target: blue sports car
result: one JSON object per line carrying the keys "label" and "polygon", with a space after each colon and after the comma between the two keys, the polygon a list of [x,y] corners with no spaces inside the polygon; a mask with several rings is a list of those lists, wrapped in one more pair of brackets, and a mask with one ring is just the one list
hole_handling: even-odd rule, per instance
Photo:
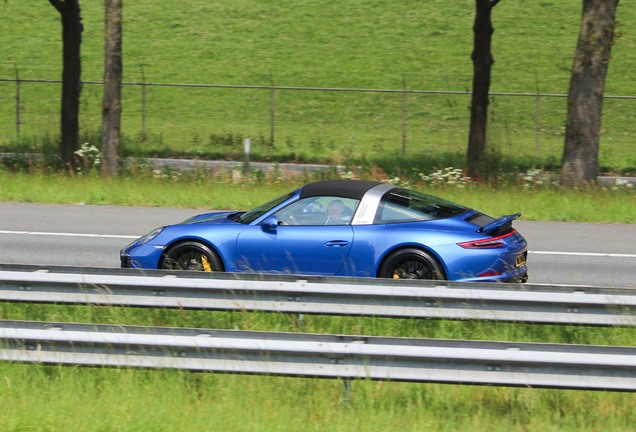
{"label": "blue sports car", "polygon": [[379,182],[358,180],[333,180],[311,183],[247,212],[221,212],[198,215],[179,224],[161,227],[136,240],[121,251],[121,266],[125,268],[188,270],[229,272],[423,279],[445,279],[459,281],[487,281],[526,282],[527,242],[511,225],[520,214],[495,218],[433,196]]}

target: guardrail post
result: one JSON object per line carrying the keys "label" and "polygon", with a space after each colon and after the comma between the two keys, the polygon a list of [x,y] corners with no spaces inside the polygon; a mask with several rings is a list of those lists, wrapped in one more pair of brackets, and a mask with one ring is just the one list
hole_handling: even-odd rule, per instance
{"label": "guardrail post", "polygon": [[342,400],[343,404],[348,404],[351,402],[352,392],[352,383],[351,385],[352,380],[349,378],[343,378],[343,398]]}
{"label": "guardrail post", "polygon": [[303,315],[302,313],[297,315],[293,315],[293,325],[297,332],[303,332],[305,327],[304,313]]}

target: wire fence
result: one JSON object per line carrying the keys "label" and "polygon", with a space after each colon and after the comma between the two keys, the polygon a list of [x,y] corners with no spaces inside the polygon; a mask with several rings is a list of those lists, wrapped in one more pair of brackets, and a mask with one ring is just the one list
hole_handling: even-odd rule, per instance
{"label": "wire fence", "polygon": [[[264,91],[269,92],[269,111],[266,121],[269,127],[269,141],[272,146],[277,140],[277,124],[280,123],[279,117],[286,110],[277,105],[278,96],[284,92],[356,93],[379,94],[385,94],[401,96],[401,104],[394,104],[395,118],[399,116],[401,124],[401,148],[402,154],[406,154],[407,142],[409,135],[409,119],[416,115],[420,114],[409,97],[414,95],[437,96],[452,96],[467,97],[471,95],[471,91],[453,91],[408,89],[404,80],[402,89],[364,88],[316,87],[276,86],[272,80],[271,85],[244,85],[189,83],[171,83],[147,82],[143,79],[138,82],[122,82],[123,87],[134,87],[141,88],[141,94],[136,104],[141,108],[134,114],[140,122],[142,141],[146,138],[148,131],[147,125],[149,105],[147,92],[149,88],[217,89],[244,90]],[[548,93],[530,93],[490,92],[491,98],[529,98],[534,99],[534,118],[532,122],[534,128],[535,154],[539,157],[541,136],[546,134],[546,122],[541,118],[546,99],[562,99],[567,98],[567,94]],[[22,86],[32,84],[61,85],[61,80],[35,79],[21,79],[16,67],[15,78],[0,78],[0,82],[13,83],[15,87],[14,93],[15,131],[15,137],[20,138],[22,132],[20,127],[24,124],[23,107],[24,99]],[[604,99],[625,100],[635,100],[636,96],[622,95],[605,95]],[[82,81],[83,86],[102,86],[104,81]],[[59,107],[51,107],[50,117],[58,111]],[[4,97],[0,99],[9,101],[12,97]],[[565,115],[560,121],[564,123]],[[95,93],[92,98],[98,98]],[[533,117],[526,114],[526,118]]]}

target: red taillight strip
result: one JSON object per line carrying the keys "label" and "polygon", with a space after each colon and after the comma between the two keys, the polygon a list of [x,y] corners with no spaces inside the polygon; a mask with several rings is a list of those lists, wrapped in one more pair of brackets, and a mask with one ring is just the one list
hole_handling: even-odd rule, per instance
{"label": "red taillight strip", "polygon": [[513,229],[512,231],[506,234],[488,239],[458,243],[462,248],[473,249],[496,248],[503,247],[504,243],[499,240],[503,239],[516,233],[516,230]]}
{"label": "red taillight strip", "polygon": [[484,273],[477,276],[479,277],[488,277],[499,276],[503,274],[503,272],[493,272],[489,273]]}

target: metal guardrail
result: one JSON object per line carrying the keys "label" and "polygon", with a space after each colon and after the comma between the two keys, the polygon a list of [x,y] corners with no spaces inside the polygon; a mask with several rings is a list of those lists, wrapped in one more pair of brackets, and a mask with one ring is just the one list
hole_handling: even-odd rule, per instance
{"label": "metal guardrail", "polygon": [[0,339],[4,347],[0,351],[0,360],[8,361],[121,367],[170,368],[198,371],[353,379],[363,379],[460,384],[470,384],[620,391],[636,391],[636,347],[622,347],[402,338],[216,330],[35,322],[0,321]]}
{"label": "metal guardrail", "polygon": [[242,275],[237,274],[153,271],[138,271],[127,269],[109,269],[0,265],[0,301],[112,305],[219,310],[254,310],[287,313],[417,318],[463,319],[610,326],[636,326],[636,290],[625,288],[573,287],[524,284],[461,283],[445,281],[419,281],[360,278],[309,277],[286,275]]}

